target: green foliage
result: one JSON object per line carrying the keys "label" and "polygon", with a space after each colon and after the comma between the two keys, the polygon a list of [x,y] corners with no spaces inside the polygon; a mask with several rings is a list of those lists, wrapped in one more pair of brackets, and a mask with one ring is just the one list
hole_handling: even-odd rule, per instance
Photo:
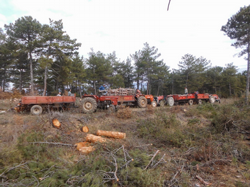
{"label": "green foliage", "polygon": [[216,115],[214,115],[211,123],[217,133],[219,133],[223,132],[228,131],[232,128],[233,128],[234,124],[233,125],[234,120],[237,120],[242,119],[244,113],[240,112],[241,111],[237,108],[233,106],[229,106],[223,105],[225,106],[220,107]]}
{"label": "green foliage", "polygon": [[154,142],[155,146],[160,146],[164,144],[173,145],[171,146],[181,147],[184,142],[185,144],[185,139],[189,139],[188,138],[181,130],[180,126],[180,122],[177,120],[175,115],[168,116],[167,114],[159,112],[159,113],[155,114],[158,116],[156,118],[148,120],[141,120],[139,123],[137,128],[139,137],[144,137],[142,138],[148,139],[149,142]]}
{"label": "green foliage", "polygon": [[189,108],[185,114],[185,115],[189,117],[193,117],[195,116],[200,117],[202,116],[208,118],[212,118],[215,114],[216,116],[216,112],[219,107],[218,105],[214,105],[210,103],[204,103],[201,105],[197,105],[197,107],[194,107],[190,109]]}
{"label": "green foliage", "polygon": [[205,70],[207,70],[210,64],[210,61],[209,61],[203,57],[196,58],[195,56],[189,54],[185,54],[182,58],[182,62],[181,60],[178,65],[180,69],[180,71],[182,75],[181,77],[183,80],[181,83],[182,87],[188,87],[190,93],[198,90],[200,91],[206,80],[204,74]]}

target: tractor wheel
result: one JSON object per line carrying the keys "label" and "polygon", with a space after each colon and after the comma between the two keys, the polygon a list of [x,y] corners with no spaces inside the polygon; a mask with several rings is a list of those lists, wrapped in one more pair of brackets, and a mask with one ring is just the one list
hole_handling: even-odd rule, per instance
{"label": "tractor wheel", "polygon": [[215,102],[215,98],[212,96],[209,97],[209,102],[213,104]]}
{"label": "tractor wheel", "polygon": [[174,101],[173,97],[168,97],[167,99],[167,103],[169,106],[173,106],[174,105]]}
{"label": "tractor wheel", "polygon": [[198,101],[199,106],[200,105],[202,105],[202,100],[200,98]]}
{"label": "tractor wheel", "polygon": [[84,113],[89,114],[94,112],[97,108],[97,103],[95,99],[91,97],[87,97],[83,99],[82,102],[82,108]]}
{"label": "tractor wheel", "polygon": [[159,103],[160,107],[164,107],[165,105],[165,101],[163,100],[162,99]]}
{"label": "tractor wheel", "polygon": [[193,105],[193,100],[189,100],[188,103],[189,105]]}
{"label": "tractor wheel", "polygon": [[36,105],[32,106],[30,110],[31,114],[35,115],[39,115],[42,114],[43,109],[42,108],[40,105]]}
{"label": "tractor wheel", "polygon": [[147,105],[147,99],[143,96],[141,96],[139,97],[137,103],[138,101],[138,106],[141,108],[145,108]]}
{"label": "tractor wheel", "polygon": [[108,109],[107,113],[110,114],[114,113],[116,110],[114,105],[110,105]]}
{"label": "tractor wheel", "polygon": [[157,106],[157,102],[156,101],[152,101],[151,104],[152,107],[156,107]]}

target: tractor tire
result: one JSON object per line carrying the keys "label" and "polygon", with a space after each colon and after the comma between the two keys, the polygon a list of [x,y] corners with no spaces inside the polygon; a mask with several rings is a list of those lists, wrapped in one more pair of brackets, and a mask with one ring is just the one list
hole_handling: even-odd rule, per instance
{"label": "tractor tire", "polygon": [[165,105],[165,101],[163,100],[162,99],[159,103],[160,107],[164,107]]}
{"label": "tractor tire", "polygon": [[202,100],[200,98],[198,101],[199,106],[200,105],[202,105]]}
{"label": "tractor tire", "polygon": [[87,97],[83,99],[82,102],[82,108],[84,113],[89,114],[94,112],[97,108],[97,103],[95,99],[91,97]]}
{"label": "tractor tire", "polygon": [[173,97],[168,97],[167,100],[167,104],[172,107],[174,105],[174,101]]}
{"label": "tractor tire", "polygon": [[157,102],[156,101],[152,101],[151,104],[152,107],[156,107],[157,106]]}
{"label": "tractor tire", "polygon": [[193,100],[189,100],[188,103],[189,105],[193,105]]}
{"label": "tractor tire", "polygon": [[36,105],[32,106],[30,110],[31,114],[35,115],[39,115],[42,114],[43,109],[42,108],[40,105]]}
{"label": "tractor tire", "polygon": [[110,105],[107,112],[109,114],[115,113],[116,109],[114,105]]}
{"label": "tractor tire", "polygon": [[215,98],[212,96],[209,97],[209,102],[213,104],[215,102]]}
{"label": "tractor tire", "polygon": [[141,96],[139,97],[137,103],[138,101],[138,106],[141,108],[146,108],[147,104],[147,99],[143,96]]}

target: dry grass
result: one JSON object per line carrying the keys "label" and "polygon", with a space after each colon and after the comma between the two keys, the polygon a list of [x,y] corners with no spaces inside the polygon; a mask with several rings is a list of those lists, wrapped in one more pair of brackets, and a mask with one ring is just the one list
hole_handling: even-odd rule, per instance
{"label": "dry grass", "polygon": [[132,110],[128,107],[124,107],[126,108],[119,108],[119,109],[116,114],[117,117],[123,119],[128,119],[132,117]]}

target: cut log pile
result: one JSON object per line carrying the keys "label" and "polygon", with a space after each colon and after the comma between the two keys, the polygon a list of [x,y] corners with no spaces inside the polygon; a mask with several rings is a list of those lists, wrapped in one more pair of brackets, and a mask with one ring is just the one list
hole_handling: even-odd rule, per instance
{"label": "cut log pile", "polygon": [[86,139],[85,137],[85,142],[80,142],[75,144],[76,148],[84,154],[88,154],[96,149],[92,146],[90,146],[90,143],[104,143],[108,141],[110,139],[101,137],[101,136],[105,136],[111,138],[121,139],[125,139],[126,137],[126,133],[110,131],[106,131],[98,130],[96,134],[97,135],[91,134],[87,134]]}
{"label": "cut log pile", "polygon": [[111,89],[105,90],[106,94],[106,95],[113,96],[119,96],[134,95],[135,93],[135,89],[129,88],[119,88],[117,89]]}
{"label": "cut log pile", "polygon": [[[75,146],[77,150],[84,154],[88,154],[96,149],[92,146],[91,147],[91,143],[104,143],[110,140],[108,138],[123,139],[127,138],[126,137],[126,133],[112,131],[108,131],[98,130],[96,133],[96,135],[92,134],[87,134],[87,135],[84,142],[80,142],[75,144],[74,146]],[[52,124],[55,128],[59,129],[61,128],[61,124],[59,120],[55,118],[52,120]],[[79,129],[83,132],[86,133],[90,132],[89,131],[89,128],[86,126],[84,126]],[[109,137],[107,138],[100,137],[102,136]]]}

